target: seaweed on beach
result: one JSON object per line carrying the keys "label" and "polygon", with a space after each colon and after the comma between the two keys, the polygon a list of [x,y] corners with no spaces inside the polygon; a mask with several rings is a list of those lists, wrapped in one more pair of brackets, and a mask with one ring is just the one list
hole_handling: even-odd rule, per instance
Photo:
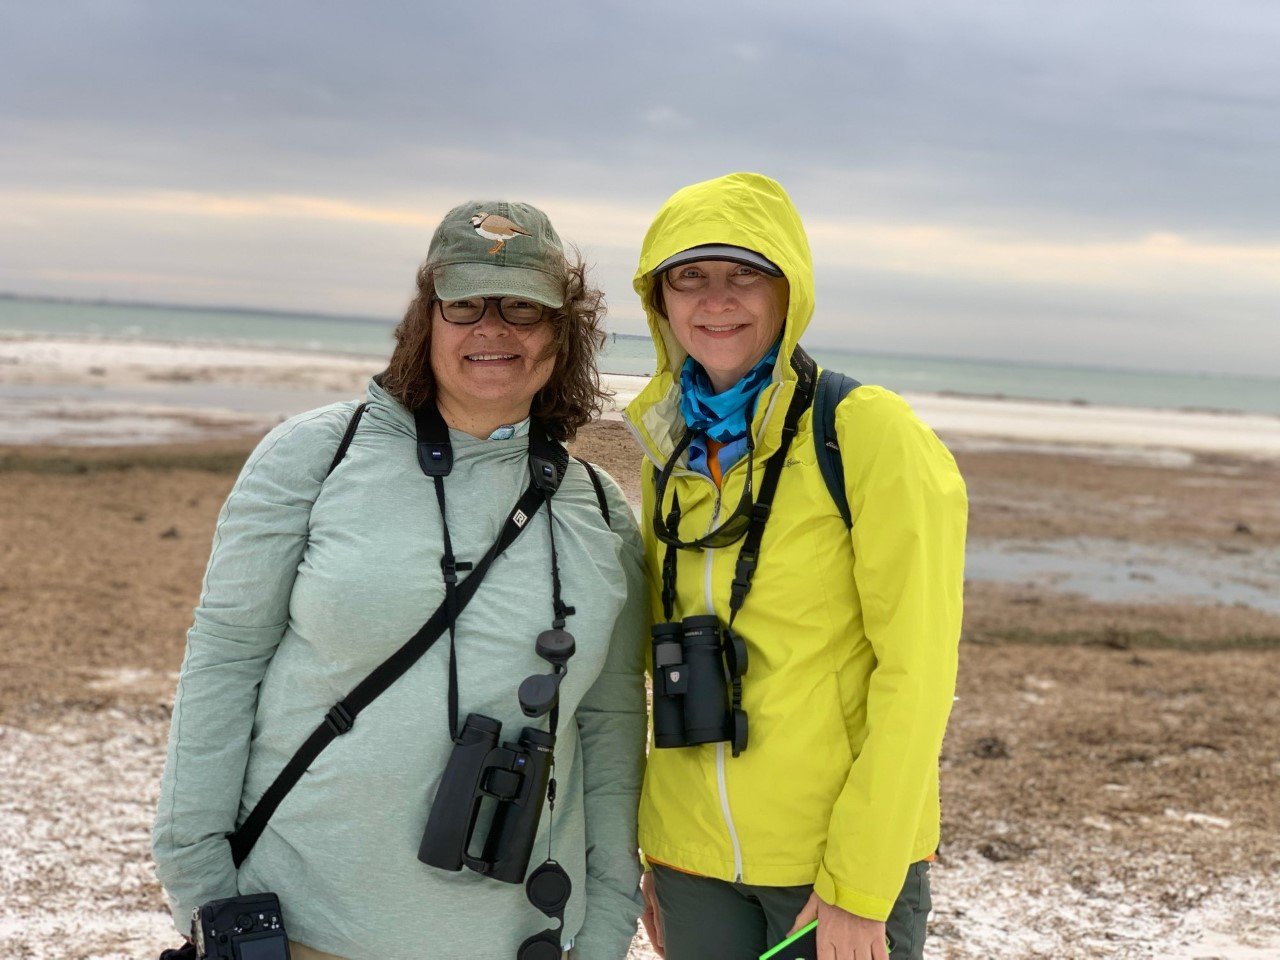
{"label": "seaweed on beach", "polygon": [[194,445],[167,445],[151,447],[97,449],[36,447],[0,449],[0,474],[24,473],[56,475],[90,475],[116,473],[135,470],[192,470],[217,474],[237,474],[252,448],[252,443],[217,445],[203,443]]}

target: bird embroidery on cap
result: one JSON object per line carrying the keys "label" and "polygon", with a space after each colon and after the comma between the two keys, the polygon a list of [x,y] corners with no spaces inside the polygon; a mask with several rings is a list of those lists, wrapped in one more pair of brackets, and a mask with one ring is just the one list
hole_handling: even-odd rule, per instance
{"label": "bird embroidery on cap", "polygon": [[486,252],[490,254],[496,254],[501,251],[507,242],[517,236],[532,236],[529,232],[524,230],[507,218],[497,214],[492,214],[482,211],[471,217],[471,222],[478,235],[486,239],[495,241],[494,245]]}

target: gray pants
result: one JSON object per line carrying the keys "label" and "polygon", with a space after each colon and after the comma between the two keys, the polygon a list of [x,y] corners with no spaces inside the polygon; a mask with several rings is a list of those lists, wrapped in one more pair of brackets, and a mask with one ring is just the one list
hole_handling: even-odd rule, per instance
{"label": "gray pants", "polygon": [[[784,939],[812,891],[812,886],[773,887],[755,886],[695,876],[656,864],[652,866],[666,949],[666,960],[753,960]],[[893,960],[923,960],[926,919],[931,908],[928,863],[923,861],[910,865],[906,879],[886,925]]]}

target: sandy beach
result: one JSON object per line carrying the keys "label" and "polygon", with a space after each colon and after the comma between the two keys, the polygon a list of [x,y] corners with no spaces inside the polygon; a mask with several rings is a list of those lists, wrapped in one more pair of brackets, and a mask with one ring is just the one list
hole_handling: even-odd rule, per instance
{"label": "sandy beach", "polygon": [[[1087,957],[1262,960],[1280,952],[1280,418],[1085,406],[929,395],[908,398],[954,450],[969,486],[972,508],[960,688],[942,759],[944,840],[936,870],[929,957],[951,960]],[[115,960],[154,956],[174,939],[146,853],[175,679],[217,512],[245,456],[265,430],[294,411],[360,394],[375,360],[214,347],[31,338],[0,340],[0,778],[0,956],[22,960]],[[604,466],[637,497],[636,451],[615,410],[581,433],[574,451]],[[620,405],[643,384],[639,377],[609,377]],[[652,957],[641,935],[631,956]]]}
{"label": "sandy beach", "polygon": [[[288,415],[327,402],[362,395],[368,378],[383,366],[377,359],[183,343],[170,344],[65,338],[0,336],[0,389],[6,402],[0,413],[0,444],[32,443],[86,445],[197,440],[261,432]],[[1280,417],[1254,414],[1177,411],[906,393],[916,412],[939,434],[970,449],[1056,449],[1078,455],[1125,456],[1187,463],[1187,452],[1227,454],[1263,460],[1280,458]],[[605,373],[601,379],[614,396],[614,407],[604,415],[609,420],[642,388],[647,378]]]}

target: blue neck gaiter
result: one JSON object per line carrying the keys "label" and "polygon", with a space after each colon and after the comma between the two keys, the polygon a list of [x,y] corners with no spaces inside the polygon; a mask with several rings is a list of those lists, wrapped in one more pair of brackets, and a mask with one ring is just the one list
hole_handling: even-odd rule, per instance
{"label": "blue neck gaiter", "polygon": [[680,374],[682,394],[681,410],[687,424],[695,435],[688,449],[688,467],[708,477],[712,476],[707,460],[706,437],[723,444],[718,457],[722,474],[746,454],[747,438],[756,400],[765,386],[770,382],[780,349],[781,339],[733,386],[721,393],[716,393],[706,372],[691,356],[686,358]]}

